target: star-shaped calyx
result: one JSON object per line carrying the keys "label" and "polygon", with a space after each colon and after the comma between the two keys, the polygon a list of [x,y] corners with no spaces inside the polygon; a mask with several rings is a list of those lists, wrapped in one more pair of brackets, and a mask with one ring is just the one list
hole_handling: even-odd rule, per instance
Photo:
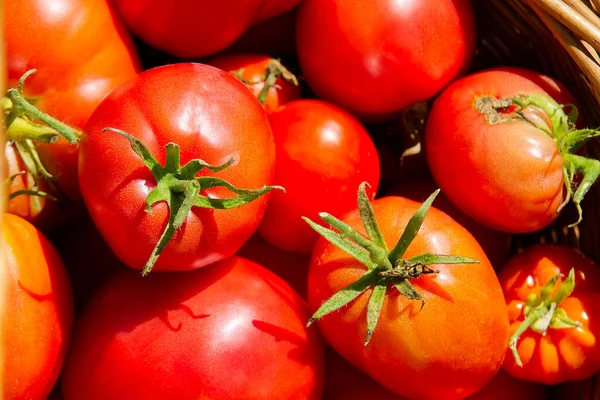
{"label": "star-shaped calyx", "polygon": [[478,263],[480,261],[465,257],[425,253],[405,259],[403,257],[410,245],[417,235],[428,211],[439,192],[438,188],[419,208],[411,218],[394,247],[389,251],[375,217],[371,203],[366,193],[367,182],[363,182],[358,189],[358,208],[362,222],[368,237],[363,236],[346,223],[327,213],[320,213],[321,219],[334,229],[328,229],[306,218],[303,219],[317,232],[331,243],[344,251],[366,267],[365,274],[359,279],[336,293],[321,305],[308,322],[308,326],[324,316],[345,306],[368,289],[374,287],[367,307],[367,331],[365,346],[369,343],[377,325],[387,291],[392,286],[408,299],[421,301],[421,309],[426,303],[410,281],[423,275],[440,273],[431,266],[442,264],[461,264]]}
{"label": "star-shaped calyx", "polygon": [[[225,170],[234,162],[233,158],[221,166],[213,166],[200,159],[193,159],[181,167],[180,160],[180,149],[178,145],[171,142],[166,145],[166,157],[165,166],[161,165],[152,155],[146,146],[138,139],[124,131],[112,128],[106,128],[102,131],[110,131],[115,132],[128,139],[134,151],[141,159],[146,167],[150,170],[156,181],[156,186],[146,197],[146,211],[151,214],[153,205],[162,201],[166,202],[169,208],[169,221],[143,269],[142,276],[149,274],[161,253],[185,220],[193,207],[197,207],[209,209],[231,209],[251,202],[274,189],[285,190],[279,186],[267,186],[255,190],[241,189],[222,179],[210,176],[195,177],[204,168],[214,173]],[[237,195],[229,198],[210,198],[201,194],[201,191],[215,187],[223,187]]]}

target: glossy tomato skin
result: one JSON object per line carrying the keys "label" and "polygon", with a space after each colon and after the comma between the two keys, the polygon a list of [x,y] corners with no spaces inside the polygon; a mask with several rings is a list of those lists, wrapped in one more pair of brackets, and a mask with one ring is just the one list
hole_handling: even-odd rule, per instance
{"label": "glossy tomato skin", "polygon": [[301,218],[306,217],[318,221],[318,212],[327,212],[335,216],[340,216],[356,207],[357,188],[364,180],[370,184],[370,193],[376,193],[379,184],[380,172],[379,159],[376,148],[369,135],[360,122],[339,107],[317,100],[299,100],[288,104],[269,116],[276,146],[275,183],[286,188],[286,193],[272,193],[259,232],[268,242],[287,251],[310,254],[318,236]]}
{"label": "glossy tomato skin", "polygon": [[[80,146],[79,175],[82,193],[91,216],[115,254],[127,265],[134,268],[142,268],[159,240],[168,220],[168,205],[163,202],[153,205],[151,214],[145,212],[145,197],[157,182],[126,139],[113,132],[101,132],[106,127],[122,129],[141,140],[161,165],[165,165],[165,145],[173,141],[181,147],[181,165],[198,157],[213,165],[222,165],[233,157],[235,161],[233,165],[215,175],[240,188],[257,189],[272,183],[274,163],[274,143],[268,120],[261,106],[248,89],[233,76],[213,67],[200,64],[184,63],[152,69],[140,74],[136,80],[112,92],[98,107],[86,125]],[[186,220],[158,258],[154,270],[192,270],[233,255],[257,229],[267,203],[267,195],[248,204],[229,210],[214,210],[193,208]],[[207,196],[224,198],[233,196],[230,192],[220,187],[204,191]]]}
{"label": "glossy tomato skin", "polygon": [[[272,58],[261,54],[227,54],[213,58],[206,63],[213,66],[228,72],[242,71],[241,77],[249,82],[258,82],[249,86],[249,88],[255,96],[258,96],[264,86],[264,82],[261,82],[268,65]],[[267,112],[272,112],[276,110],[284,104],[300,98],[301,96],[300,88],[279,78],[276,83],[277,87],[271,87],[265,101],[264,107]]]}
{"label": "glossy tomato skin", "polygon": [[[366,374],[351,365],[332,349],[328,349],[326,353],[327,372],[323,400],[368,400],[372,399],[383,400],[408,400],[408,399],[388,390],[373,380]],[[545,400],[547,391],[545,386],[516,379],[501,369],[492,380],[480,391],[466,398],[470,400]]]}
{"label": "glossy tomato skin", "polygon": [[[372,289],[368,290],[347,306],[319,320],[319,327],[327,342],[347,360],[387,388],[406,397],[424,399],[461,399],[479,390],[493,378],[502,363],[508,339],[508,318],[502,292],[494,271],[478,243],[465,229],[439,210],[432,208],[428,213],[416,237],[405,254],[406,258],[425,253],[444,254],[468,257],[480,260],[481,264],[435,265],[439,273],[410,280],[426,302],[420,311],[420,302],[407,300],[392,287],[388,289],[377,327],[369,343],[365,347],[367,305]],[[309,272],[308,297],[311,310],[315,310],[335,293],[361,277],[367,270],[350,256],[323,239],[319,239],[313,251]],[[392,248],[420,204],[401,197],[383,197],[372,202],[374,213],[388,247]],[[365,232],[356,209],[341,219],[365,236]]]}
{"label": "glossy tomato skin", "polygon": [[6,277],[5,306],[0,337],[3,363],[0,373],[3,378],[2,399],[14,399],[45,400],[50,393],[59,375],[70,339],[73,319],[73,303],[71,289],[66,271],[59,255],[45,236],[31,224],[20,217],[9,214],[4,214],[2,228],[4,260],[3,268],[7,269]]}
{"label": "glossy tomato skin", "polygon": [[[473,220],[452,204],[442,191],[434,201],[433,206],[447,214],[460,224],[472,234],[484,250],[488,258],[495,270],[499,270],[509,258],[511,250],[511,235],[493,230],[484,226]],[[411,200],[419,202],[423,202],[438,188],[434,181],[428,177],[423,177],[407,181],[395,186],[387,192],[387,195],[405,197]]]}
{"label": "glossy tomato skin", "polygon": [[306,303],[283,281],[265,268],[239,257],[233,257],[195,272],[152,274],[145,278],[130,270],[124,271],[108,282],[92,302],[78,325],[72,349],[62,377],[64,400],[95,399],[161,400],[200,399],[213,400],[242,399],[320,399],[324,377],[324,357],[322,343],[316,331],[305,328],[308,312]]}
{"label": "glossy tomato skin", "polygon": [[573,248],[550,244],[541,244],[529,248],[522,253],[514,256],[500,272],[499,277],[506,298],[511,326],[511,333],[515,331],[524,319],[522,310],[528,295],[532,293],[539,295],[540,289],[553,277],[559,274],[568,275],[571,268],[575,269],[575,291],[559,307],[564,309],[570,318],[581,323],[581,327],[565,329],[547,329],[545,336],[528,329],[520,338],[517,347],[523,366],[517,366],[509,350],[502,368],[517,378],[551,385],[569,380],[584,380],[600,370],[600,346],[597,341],[600,334],[600,270],[597,264]]}
{"label": "glossy tomato skin", "polygon": [[547,94],[561,104],[573,104],[573,98],[561,84],[536,72],[512,68],[499,68],[474,74],[456,81],[445,90],[435,102],[427,121],[425,147],[428,164],[436,182],[455,205],[472,218],[493,229],[514,233],[524,233],[538,230],[550,224],[557,216],[557,210],[565,197],[563,160],[554,141],[550,136],[526,122],[515,122],[491,125],[486,118],[474,105],[477,98],[491,96],[500,99],[511,98],[519,94]]}
{"label": "glossy tomato skin", "polygon": [[299,62],[306,81],[319,97],[337,104],[366,119],[387,119],[412,104],[432,97],[460,73],[466,70],[475,49],[474,19],[470,3],[466,0],[411,0],[399,2],[395,0],[361,0],[349,2],[342,0],[305,0],[300,7],[297,25],[297,45]]}
{"label": "glossy tomato skin", "polygon": [[[178,0],[176,4],[165,2],[148,2],[144,0],[115,0],[114,5],[131,31],[152,46],[182,58],[195,58],[215,54],[233,44],[252,25],[284,13],[298,5],[301,0],[236,0],[224,2],[187,0]],[[148,23],[150,18],[153,23]]]}
{"label": "glossy tomato skin", "polygon": [[[5,13],[12,17],[4,19],[8,77],[9,87],[13,87],[26,71],[35,68],[38,72],[28,78],[24,87],[25,95],[36,98],[36,106],[45,112],[77,129],[81,129],[97,105],[110,90],[135,77],[139,69],[139,62],[130,37],[114,14],[107,0],[12,0],[5,5]],[[81,201],[77,179],[77,147],[60,138],[57,144],[41,144],[38,148],[41,160],[51,174],[60,176],[59,185],[66,197],[80,206]],[[70,214],[61,209],[55,202],[40,200],[41,206],[27,196],[23,196],[9,203],[8,212],[21,216],[44,229],[55,227]],[[15,153],[13,146],[7,146],[6,155],[10,162],[10,172],[22,170],[23,166],[8,153]],[[18,177],[10,188],[12,192],[30,187],[24,177]]]}

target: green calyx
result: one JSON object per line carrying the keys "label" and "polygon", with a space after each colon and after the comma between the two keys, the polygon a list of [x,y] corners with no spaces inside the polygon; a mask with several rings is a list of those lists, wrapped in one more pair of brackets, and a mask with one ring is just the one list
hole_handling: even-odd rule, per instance
{"label": "green calyx", "polygon": [[[55,201],[68,201],[59,188],[56,182],[58,177],[51,174],[45,167],[39,157],[36,146],[40,143],[55,143],[61,135],[71,144],[77,144],[81,133],[36,108],[32,102],[26,98],[23,92],[23,86],[26,79],[37,71],[33,69],[26,72],[19,81],[16,88],[9,89],[5,98],[2,99],[2,104],[5,115],[5,132],[8,142],[13,143],[25,165],[28,182],[31,188],[30,190],[21,190],[13,193],[7,198],[10,200],[20,195],[36,196]],[[39,190],[40,181],[45,181],[55,196]],[[34,207],[42,207],[42,204],[35,204]],[[6,181],[12,183],[15,177]]]}
{"label": "green calyx", "polygon": [[[145,166],[149,169],[156,180],[156,187],[146,196],[146,212],[151,214],[153,205],[159,202],[166,202],[169,208],[169,221],[143,269],[142,277],[150,273],[160,254],[186,219],[192,208],[197,207],[209,209],[231,209],[249,203],[274,189],[285,190],[279,186],[268,186],[255,190],[239,189],[223,179],[212,177],[195,177],[204,168],[214,173],[222,171],[232,165],[233,159],[220,166],[213,166],[200,159],[193,159],[181,167],[180,162],[180,147],[174,143],[167,143],[166,148],[166,159],[165,166],[160,165],[147,148],[141,141],[124,131],[112,128],[106,128],[102,131],[111,131],[119,134],[129,141],[134,151],[142,160]],[[228,198],[210,198],[201,194],[202,191],[215,187],[224,187],[236,195]]]}
{"label": "green calyx", "polygon": [[366,193],[367,182],[363,182],[358,189],[358,207],[363,224],[368,237],[363,236],[347,224],[327,213],[321,213],[319,217],[335,229],[328,229],[315,223],[307,218],[303,218],[312,228],[332,244],[343,250],[367,268],[366,272],[361,278],[336,293],[321,305],[308,322],[307,327],[324,316],[345,306],[369,288],[373,288],[367,309],[367,331],[365,346],[369,343],[377,325],[388,287],[392,285],[407,299],[420,301],[422,309],[425,302],[410,280],[428,274],[435,274],[439,272],[431,268],[430,265],[449,264],[461,264],[480,263],[472,258],[425,253],[404,260],[403,257],[408,248],[417,235],[426,214],[438,193],[439,189],[430,196],[412,216],[400,238],[392,250],[388,250],[377,222],[369,199]]}
{"label": "green calyx", "polygon": [[568,276],[564,282],[557,286],[558,280],[564,277],[562,274],[553,277],[541,290],[539,295],[531,294],[527,299],[523,310],[524,320],[509,340],[509,347],[515,359],[516,364],[521,367],[523,366],[517,348],[517,343],[520,337],[527,329],[531,329],[539,334],[544,335],[548,329],[566,329],[579,327],[581,323],[570,319],[564,309],[558,307],[562,302],[571,295],[575,287],[575,274],[574,269],[571,269]]}
{"label": "green calyx", "polygon": [[267,65],[267,67],[260,80],[256,82],[252,82],[247,80],[242,77],[244,70],[242,69],[230,72],[239,80],[243,82],[247,87],[259,83],[263,83],[263,87],[257,96],[257,98],[261,105],[264,106],[270,89],[274,87],[278,88],[277,84],[277,80],[281,78],[285,81],[295,86],[299,85],[298,79],[277,59],[271,59]]}
{"label": "green calyx", "polygon": [[[583,199],[600,174],[600,161],[574,154],[580,150],[589,139],[600,136],[600,129],[574,129],[578,116],[578,109],[573,105],[568,105],[571,111],[566,114],[564,107],[548,96],[538,95],[518,95],[511,99],[501,100],[489,97],[476,98],[475,106],[487,119],[490,124],[504,123],[516,121],[524,121],[541,130],[554,139],[563,159],[563,170],[565,186],[567,191],[566,199],[556,212],[560,212],[568,202],[572,200],[578,211],[578,220],[568,227],[576,226],[582,221],[583,213],[581,206]],[[542,111],[550,122],[549,126],[535,116]],[[508,112],[512,107],[516,107],[514,111]]]}

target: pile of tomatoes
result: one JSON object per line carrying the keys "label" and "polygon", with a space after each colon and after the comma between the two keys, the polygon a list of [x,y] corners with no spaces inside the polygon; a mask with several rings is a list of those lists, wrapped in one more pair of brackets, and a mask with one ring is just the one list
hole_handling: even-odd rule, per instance
{"label": "pile of tomatoes", "polygon": [[0,333],[0,398],[10,400],[110,400],[427,399],[444,400],[545,399],[549,385],[586,379],[600,371],[600,267],[573,247],[542,243],[517,251],[511,235],[532,234],[555,223],[560,214],[574,226],[583,218],[582,201],[600,173],[600,162],[588,157],[584,142],[598,135],[578,113],[576,100],[561,83],[536,71],[500,66],[482,71],[472,67],[477,41],[475,13],[469,0],[174,0],[12,0],[5,2],[5,39],[9,89],[3,101],[6,143],[6,213],[3,217],[2,326]]}

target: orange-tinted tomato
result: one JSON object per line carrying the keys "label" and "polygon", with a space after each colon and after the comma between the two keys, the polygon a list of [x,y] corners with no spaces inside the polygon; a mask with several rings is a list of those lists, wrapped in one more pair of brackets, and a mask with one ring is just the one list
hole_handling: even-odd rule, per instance
{"label": "orange-tinted tomato", "polygon": [[[367,328],[366,313],[371,289],[366,290],[347,306],[320,319],[319,327],[328,343],[346,359],[389,389],[406,397],[441,400],[460,399],[477,392],[494,377],[503,360],[508,340],[508,319],[503,294],[494,271],[477,241],[461,226],[441,211],[431,207],[415,239],[405,254],[406,258],[426,253],[460,256],[481,260],[479,264],[434,265],[439,274],[424,275],[410,281],[425,300],[423,309],[419,301],[408,300],[392,286],[388,287],[377,326],[369,343],[364,345]],[[327,299],[365,274],[366,267],[321,237],[313,250],[309,274],[309,304],[314,312]],[[420,204],[401,197],[383,197],[372,202],[374,213],[388,248],[392,249]],[[357,211],[353,211],[342,217],[343,221],[365,236],[365,231]]]}
{"label": "orange-tinted tomato", "polygon": [[[556,307],[564,310],[570,319],[579,323],[579,327],[556,329],[551,326],[542,334],[528,328],[517,341],[517,350],[523,366],[518,366],[512,353],[508,351],[503,366],[510,374],[521,379],[549,384],[554,384],[570,380],[584,380],[600,370],[600,267],[593,261],[582,254],[574,248],[550,244],[542,244],[531,247],[510,259],[499,275],[508,308],[512,334],[524,320],[524,308],[529,295],[540,295],[540,290],[552,278],[561,273],[566,278],[573,267],[575,273],[575,287],[571,295]],[[559,286],[565,279],[558,279]]]}
{"label": "orange-tinted tomato", "polygon": [[[34,68],[38,71],[27,79],[24,88],[26,95],[36,99],[35,105],[43,111],[77,129],[81,129],[99,102],[110,90],[135,77],[139,68],[139,62],[129,36],[114,14],[107,0],[12,0],[5,3],[5,15],[10,16],[4,19],[9,87],[13,87],[25,72]],[[42,162],[49,172],[59,177],[59,187],[70,201],[80,205],[80,198],[77,180],[77,146],[69,144],[62,137],[56,144],[39,144],[38,151]],[[24,218],[45,229],[53,227],[72,214],[73,210],[66,212],[55,202],[27,196],[20,196],[9,203],[8,211]],[[6,156],[9,161],[9,175],[22,171],[23,167],[12,146],[7,146]],[[11,192],[31,187],[25,176],[19,176],[11,187]],[[74,206],[62,204],[62,208]]]}
{"label": "orange-tinted tomato", "polygon": [[13,399],[44,400],[50,393],[59,375],[71,334],[73,315],[73,305],[71,289],[66,271],[59,255],[49,241],[33,225],[21,218],[7,213],[3,218],[2,226],[4,267],[7,271],[3,274],[7,290],[4,295],[5,308],[1,327],[0,346],[3,362],[0,366],[4,384],[1,399]]}

